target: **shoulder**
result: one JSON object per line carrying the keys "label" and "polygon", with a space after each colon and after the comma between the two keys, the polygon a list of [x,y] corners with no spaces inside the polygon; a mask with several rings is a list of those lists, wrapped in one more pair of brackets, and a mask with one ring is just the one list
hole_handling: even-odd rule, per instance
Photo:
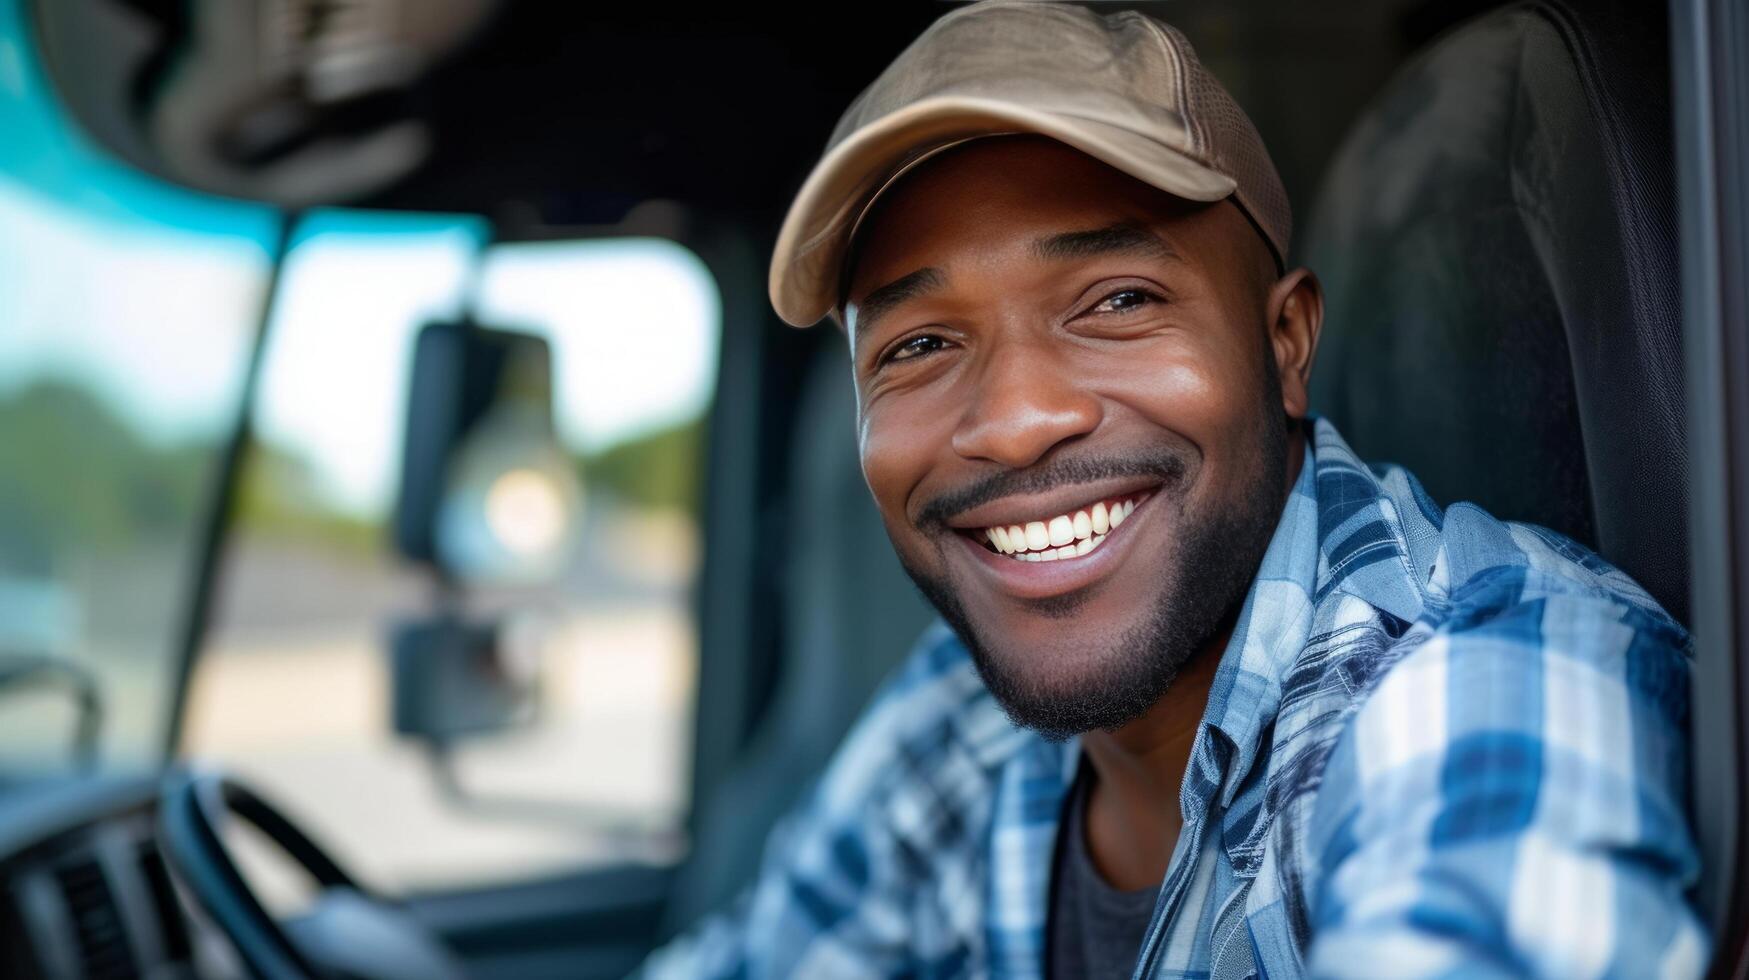
{"label": "shoulder", "polygon": [[832,764],[838,779],[851,783],[862,781],[858,774],[871,767],[862,763],[898,754],[911,755],[918,763],[926,763],[949,730],[976,723],[992,701],[964,647],[947,626],[938,620],[925,630],[899,665],[882,681],[843,742]]}
{"label": "shoulder", "polygon": [[[1319,446],[1320,563],[1312,639],[1296,667],[1296,676],[1316,690],[1323,732],[1331,722],[1351,722],[1360,708],[1383,713],[1400,697],[1430,698],[1429,685],[1439,685],[1443,704],[1489,692],[1468,674],[1485,671],[1493,678],[1513,678],[1521,687],[1546,674],[1580,668],[1609,674],[1628,690],[1676,710],[1681,692],[1668,690],[1687,672],[1689,634],[1631,577],[1579,542],[1539,525],[1503,520],[1466,501],[1443,507],[1432,500],[1412,473],[1399,465],[1362,463],[1326,428]],[[1448,664],[1453,654],[1466,655],[1461,666]]]}
{"label": "shoulder", "polygon": [[[1501,660],[1493,669],[1507,672],[1520,683],[1543,682],[1545,715],[1562,698],[1590,691],[1593,696],[1627,697],[1684,725],[1687,706],[1687,674],[1692,645],[1690,635],[1633,579],[1585,546],[1545,527],[1497,519],[1471,504],[1459,504],[1447,509],[1427,610],[1414,637],[1404,637],[1411,648],[1422,635],[1434,642],[1432,654],[1407,653],[1406,658],[1464,655],[1483,663]],[[1572,720],[1553,716],[1547,724],[1557,727]],[[1482,668],[1460,668],[1457,678]]]}
{"label": "shoulder", "polygon": [[[1401,653],[1417,642],[1415,636],[1435,633],[1472,640],[1505,638],[1516,629],[1515,638],[1556,652],[1577,646],[1576,654],[1597,650],[1600,637],[1569,635],[1587,623],[1616,622],[1677,653],[1689,650],[1688,633],[1632,577],[1583,544],[1546,527],[1498,518],[1471,502],[1458,502],[1443,507],[1432,500],[1412,473],[1396,464],[1365,464],[1343,456],[1329,466],[1353,483],[1366,482],[1365,491],[1353,488],[1324,504],[1321,534],[1334,537],[1342,530],[1329,513],[1355,510],[1370,516],[1375,550],[1399,560],[1376,562],[1369,575],[1321,570],[1335,590],[1374,606],[1390,634],[1406,633],[1395,643]],[[1346,552],[1332,554],[1326,543],[1325,563],[1333,567]],[[1389,667],[1392,657],[1377,666]]]}
{"label": "shoulder", "polygon": [[1648,736],[1652,727],[1624,717],[1625,728],[1614,734],[1591,730],[1605,707],[1654,713],[1662,727],[1686,727],[1689,634],[1633,579],[1584,545],[1544,527],[1499,519],[1470,503],[1457,503],[1438,512],[1430,509],[1411,476],[1395,479],[1417,493],[1419,514],[1436,518],[1435,535],[1423,545],[1423,611],[1390,646],[1376,680],[1361,692],[1352,726],[1362,732],[1412,709],[1423,731],[1446,729],[1436,737],[1453,740],[1469,728],[1512,729],[1559,742],[1577,739],[1576,728],[1601,745],[1628,752],[1627,739]]}
{"label": "shoulder", "polygon": [[1641,831],[1659,827],[1662,840],[1680,852],[1686,779],[1690,635],[1629,577],[1584,546],[1544,527],[1500,520],[1468,503],[1446,508],[1436,540],[1429,542],[1424,611],[1382,652],[1380,669],[1356,692],[1335,741],[1319,810],[1326,833],[1362,814],[1390,822],[1412,814],[1436,840],[1502,833],[1565,814],[1586,825],[1611,812]]}
{"label": "shoulder", "polygon": [[[1398,567],[1418,594],[1423,619],[1469,623],[1516,604],[1548,596],[1591,597],[1601,606],[1628,606],[1681,632],[1681,628],[1633,578],[1585,545],[1547,527],[1500,518],[1466,500],[1443,505],[1432,499],[1412,472],[1394,463],[1362,463],[1331,433],[1321,429],[1328,444],[1319,446],[1332,457],[1325,468],[1353,484],[1367,484],[1364,489],[1346,485],[1334,500],[1323,501],[1322,534],[1335,531],[1331,511],[1341,515],[1357,509],[1372,515],[1380,529],[1373,536],[1389,540],[1403,560]],[[1375,502],[1377,506],[1360,506],[1352,501]]]}
{"label": "shoulder", "polygon": [[1689,635],[1660,609],[1621,592],[1523,565],[1498,565],[1474,574],[1452,589],[1445,602],[1412,625],[1387,651],[1388,665],[1358,699],[1346,729],[1362,759],[1380,763],[1366,768],[1382,771],[1418,755],[1433,760],[1462,749],[1469,738],[1497,748],[1512,739],[1542,759],[1563,748],[1582,753],[1588,762],[1628,773],[1649,743],[1658,742],[1661,754],[1674,752],[1687,727]]}
{"label": "shoulder", "polygon": [[1470,504],[1447,507],[1423,547],[1424,606],[1378,653],[1379,669],[1354,688],[1340,718],[1306,825],[1308,921],[1323,947],[1314,964],[1331,964],[1389,938],[1435,955],[1447,952],[1451,936],[1486,925],[1486,944],[1548,976],[1568,973],[1573,963],[1620,958],[1628,974],[1698,934],[1680,899],[1698,875],[1699,858],[1687,817],[1690,639],[1686,630],[1625,574],[1582,545],[1545,528],[1499,520]]}
{"label": "shoulder", "polygon": [[731,915],[719,917],[665,954],[649,976],[905,975],[942,973],[975,931],[976,908],[942,883],[965,880],[982,856],[996,766],[1000,766],[1001,719],[966,652],[944,626],[930,628],[879,688],[813,785],[774,828],[764,850],[759,875]]}
{"label": "shoulder", "polygon": [[937,621],[924,632],[905,659],[882,684],[833,756],[813,797],[818,816],[845,822],[879,821],[902,839],[913,839],[919,847],[940,848],[939,824],[960,824],[976,818],[969,810],[987,804],[1002,765],[1030,736],[1009,721],[985,686],[964,646],[944,623]]}
{"label": "shoulder", "polygon": [[1445,509],[1438,550],[1429,586],[1435,600],[1449,598],[1457,608],[1487,609],[1512,599],[1514,587],[1528,600],[1554,596],[1591,597],[1605,604],[1632,608],[1681,632],[1681,628],[1636,581],[1589,548],[1558,532],[1533,524],[1501,520],[1471,503],[1457,503]]}

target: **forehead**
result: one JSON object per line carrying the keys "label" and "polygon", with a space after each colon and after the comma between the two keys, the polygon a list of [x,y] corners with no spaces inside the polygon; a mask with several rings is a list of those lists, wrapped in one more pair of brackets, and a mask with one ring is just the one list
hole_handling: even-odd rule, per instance
{"label": "forehead", "polygon": [[1228,230],[1215,212],[1230,211],[1243,222],[1231,204],[1209,205],[1172,196],[1054,139],[1029,134],[978,139],[942,154],[903,176],[878,199],[859,229],[847,265],[846,300],[854,306],[869,291],[924,267],[942,268],[1027,259],[1027,246],[1045,236],[1126,224],[1150,229],[1193,265]]}

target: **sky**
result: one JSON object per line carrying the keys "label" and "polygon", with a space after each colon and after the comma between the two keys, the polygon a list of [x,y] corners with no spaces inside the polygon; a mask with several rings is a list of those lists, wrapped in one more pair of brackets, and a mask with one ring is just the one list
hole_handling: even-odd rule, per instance
{"label": "sky", "polygon": [[[336,210],[311,214],[295,239],[270,326],[255,421],[262,438],[309,459],[331,504],[361,516],[381,515],[393,495],[413,338],[420,324],[460,314],[473,266],[479,264],[478,318],[548,336],[553,346],[556,421],[562,438],[574,450],[596,449],[696,415],[708,406],[716,369],[720,305],[713,280],[698,258],[674,243],[645,239],[505,246],[482,251],[483,223],[467,216],[379,214]],[[268,247],[278,219],[269,207],[196,194],[132,170],[91,146],[59,115],[39,66],[20,42],[18,5],[0,0],[0,321],[0,394],[45,377],[71,379],[95,393],[150,440],[163,444],[220,438],[232,424],[269,271]]]}
{"label": "sky", "polygon": [[[338,504],[360,513],[382,507],[393,490],[415,334],[427,322],[459,316],[477,247],[474,228],[465,220],[351,214],[325,216],[291,256],[268,344],[256,423],[264,439],[311,455]],[[502,246],[487,252],[481,272],[476,317],[486,324],[546,336],[552,348],[555,421],[562,441],[576,452],[597,449],[704,412],[714,386],[720,313],[714,283],[700,260],[676,244],[653,239]]]}

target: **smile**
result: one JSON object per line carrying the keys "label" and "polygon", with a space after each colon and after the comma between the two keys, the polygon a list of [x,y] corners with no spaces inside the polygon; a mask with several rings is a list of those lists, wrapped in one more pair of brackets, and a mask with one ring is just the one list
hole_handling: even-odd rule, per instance
{"label": "smile", "polygon": [[1045,562],[1084,556],[1099,548],[1151,493],[1145,491],[1097,501],[1088,506],[1058,515],[1021,523],[986,527],[982,533],[990,549],[1018,561]]}

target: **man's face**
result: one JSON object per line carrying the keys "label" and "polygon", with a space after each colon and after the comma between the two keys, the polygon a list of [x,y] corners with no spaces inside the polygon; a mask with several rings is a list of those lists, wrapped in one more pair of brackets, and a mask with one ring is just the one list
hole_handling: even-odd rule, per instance
{"label": "man's face", "polygon": [[925,163],[886,191],[860,231],[847,296],[863,471],[903,567],[967,644],[988,686],[1014,719],[1054,738],[1124,724],[1156,702],[1184,662],[1227,629],[1269,544],[1288,487],[1289,451],[1300,444],[1289,417],[1304,413],[1303,370],[1310,361],[1275,329],[1286,296],[1262,240],[1233,203],[1197,204],[1172,197],[1053,140],[1024,135],[974,141]]}

